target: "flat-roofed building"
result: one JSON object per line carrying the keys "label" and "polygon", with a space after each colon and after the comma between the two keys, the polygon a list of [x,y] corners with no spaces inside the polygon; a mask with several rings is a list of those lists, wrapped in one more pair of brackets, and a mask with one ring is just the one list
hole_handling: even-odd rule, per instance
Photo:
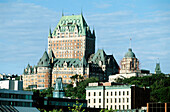
{"label": "flat-roofed building", "polygon": [[26,91],[18,90],[16,91],[14,90],[0,89],[0,105],[6,105],[17,106],[28,107],[32,107],[33,100],[32,99],[33,92],[31,91]]}
{"label": "flat-roofed building", "polygon": [[17,90],[23,90],[23,81],[15,80],[0,80],[0,89],[4,89]]}
{"label": "flat-roofed building", "polygon": [[141,88],[136,86],[130,85],[117,85],[105,86],[100,84],[100,86],[95,84],[93,86],[91,83],[91,86],[87,86],[86,89],[86,94],[87,106],[93,108],[105,108],[110,109],[111,107],[114,111],[115,109],[122,110],[127,110],[132,109],[141,108],[141,106],[145,106],[146,104],[149,100],[149,93],[150,95],[149,89],[145,88]]}

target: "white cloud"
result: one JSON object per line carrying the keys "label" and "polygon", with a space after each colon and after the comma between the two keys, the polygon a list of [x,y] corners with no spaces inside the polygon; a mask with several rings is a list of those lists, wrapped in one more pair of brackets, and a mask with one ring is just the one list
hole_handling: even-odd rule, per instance
{"label": "white cloud", "polygon": [[[36,64],[44,51],[45,48],[47,48],[47,38],[50,25],[53,29],[57,23],[57,17],[59,14],[55,12],[51,11],[46,8],[32,4],[20,3],[0,3],[0,35],[1,33],[0,40],[1,38],[0,45],[0,53],[1,51],[0,60],[1,64],[0,65],[0,72],[4,72],[8,68],[12,68],[16,71],[21,73],[23,71],[23,67],[29,62],[32,64]],[[13,64],[15,64],[21,64],[19,69]],[[7,9],[8,6],[8,11]]]}

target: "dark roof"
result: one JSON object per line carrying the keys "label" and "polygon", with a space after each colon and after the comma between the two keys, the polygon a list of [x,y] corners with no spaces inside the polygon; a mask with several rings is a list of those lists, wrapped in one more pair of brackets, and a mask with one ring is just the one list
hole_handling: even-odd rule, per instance
{"label": "dark roof", "polygon": [[46,51],[45,51],[42,57],[39,61],[37,66],[40,67],[49,67],[50,65],[49,57]]}
{"label": "dark roof", "polygon": [[127,58],[135,58],[135,54],[133,53],[131,48],[129,48],[127,53],[126,53],[124,57]]}

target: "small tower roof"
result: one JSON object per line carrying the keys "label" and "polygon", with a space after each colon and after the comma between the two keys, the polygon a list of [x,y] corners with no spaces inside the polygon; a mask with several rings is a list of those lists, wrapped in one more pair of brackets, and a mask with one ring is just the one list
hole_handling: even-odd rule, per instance
{"label": "small tower roof", "polygon": [[49,57],[46,51],[45,51],[42,57],[38,63],[38,66],[41,67],[49,67],[50,66],[49,61]]}
{"label": "small tower roof", "polygon": [[49,29],[49,33],[48,37],[52,37],[51,28]]}
{"label": "small tower roof", "polygon": [[155,72],[156,74],[160,74],[161,72],[160,63],[156,63]]}
{"label": "small tower roof", "polygon": [[26,69],[30,68],[30,64],[28,64],[26,68],[28,68]]}
{"label": "small tower roof", "polygon": [[129,48],[127,53],[126,53],[124,57],[127,58],[135,58],[135,54],[133,53],[131,48]]}

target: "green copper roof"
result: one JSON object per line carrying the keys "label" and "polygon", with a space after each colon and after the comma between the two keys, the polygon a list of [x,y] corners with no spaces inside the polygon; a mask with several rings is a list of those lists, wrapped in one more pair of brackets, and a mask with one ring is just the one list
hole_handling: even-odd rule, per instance
{"label": "green copper roof", "polygon": [[55,58],[54,54],[52,50],[52,48],[49,53],[49,57],[51,60],[52,57]]}
{"label": "green copper roof", "polygon": [[102,61],[104,65],[105,63],[106,54],[103,49],[98,49],[97,53],[89,60],[91,61],[95,64],[99,64],[99,61]]}
{"label": "green copper roof", "polygon": [[82,35],[86,35],[87,30],[88,26],[83,16],[84,15],[72,15],[70,16],[62,16],[58,24],[53,32],[53,35],[56,35],[56,31],[58,28],[59,27],[61,32],[65,32],[66,31],[66,27],[68,26],[69,32],[73,32],[76,26],[78,29],[78,33]]}
{"label": "green copper roof", "polygon": [[135,58],[135,54],[133,53],[131,48],[129,48],[127,53],[126,53],[124,57],[127,58]]}
{"label": "green copper roof", "polygon": [[49,57],[46,51],[45,51],[41,59],[40,59],[38,63],[38,67],[49,67],[50,66]]}
{"label": "green copper roof", "polygon": [[80,66],[80,60],[77,58],[57,58],[59,59],[55,59],[54,61],[55,63],[54,64],[55,68],[58,64],[59,67],[63,67],[64,63],[66,62],[67,63],[67,67],[73,67],[71,66],[78,67]]}
{"label": "green copper roof", "polygon": [[29,69],[30,68],[30,64],[28,64],[26,68]]}

